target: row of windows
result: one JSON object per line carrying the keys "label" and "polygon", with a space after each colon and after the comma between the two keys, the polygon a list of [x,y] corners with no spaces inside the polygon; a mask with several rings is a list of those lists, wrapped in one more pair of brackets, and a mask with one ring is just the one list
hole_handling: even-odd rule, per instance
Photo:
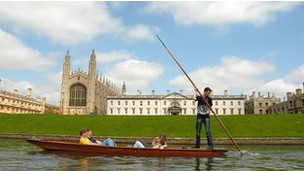
{"label": "row of windows", "polygon": [[23,109],[12,107],[8,107],[0,105],[1,106],[0,109],[2,112],[6,112],[11,113],[9,112],[14,113],[40,113],[39,111],[35,111],[31,110]]}
{"label": "row of windows", "polygon": [[[270,106],[269,105],[269,103],[267,101],[264,105],[266,107]],[[259,103],[259,107],[263,107],[263,104],[264,103]],[[271,104],[274,105],[275,105],[275,103]]]}
{"label": "row of windows", "polygon": [[[289,101],[289,106],[292,107],[297,107],[296,102],[296,100],[292,101]],[[304,99],[302,99],[302,104],[303,107],[304,105]],[[298,103],[300,106],[298,106],[299,108],[301,106],[301,105],[300,103]]]}
{"label": "row of windows", "polygon": [[[242,114],[242,109],[240,108],[237,109],[237,112],[234,108],[230,108],[230,112],[231,115],[236,114]],[[223,108],[222,110],[222,114],[225,114],[223,115],[227,114],[227,110],[229,110],[229,109]],[[218,115],[220,111],[218,108],[215,108],[215,111]]]}
{"label": "row of windows", "polygon": [[[274,109],[274,113],[275,113],[279,112],[278,113],[282,112],[286,112],[285,111],[286,108],[287,111],[288,107],[284,108],[285,107],[281,107],[281,108]],[[280,111],[280,109],[281,109],[281,110]]]}
{"label": "row of windows", "polygon": [[[227,105],[225,104],[229,101],[222,101],[222,105],[225,106]],[[230,101],[230,104],[231,106],[234,105],[234,101]],[[215,101],[215,105],[218,105],[219,103],[219,101]],[[241,101],[238,101],[237,105],[238,103],[239,107],[241,105]]]}
{"label": "row of windows", "polygon": [[[139,105],[142,106],[143,105],[143,101],[139,101]],[[147,101],[147,104],[148,106],[151,105],[151,101]],[[122,101],[117,101],[117,104],[120,105],[121,105]],[[129,104],[129,101],[124,101],[126,106],[127,105]],[[154,105],[158,105],[158,101],[154,101]],[[136,103],[136,101],[132,101],[132,105],[135,105]],[[110,102],[113,107],[114,102],[112,101],[110,101]],[[163,104],[166,105],[167,105],[167,101],[164,101]],[[186,105],[186,101],[184,101],[184,105]],[[195,105],[195,102],[192,103]]]}
{"label": "row of windows", "polygon": [[[34,104],[30,103],[17,100],[6,99],[8,100],[6,100],[9,104],[12,100],[12,104],[15,105],[20,105],[27,106],[28,104],[28,107],[39,107],[42,105]],[[5,98],[3,98],[0,100],[4,103],[5,102]]]}
{"label": "row of windows", "polygon": [[[137,108],[131,108],[129,111],[129,108],[117,108],[117,114],[135,114],[137,109],[138,111],[139,109],[139,114],[143,114],[143,108],[135,109]],[[157,108],[146,108],[146,114],[151,114],[153,111],[155,115],[159,113],[159,109]],[[230,108],[230,113],[231,114],[242,114],[242,110],[243,109],[239,108],[236,110],[234,108]],[[227,108],[223,108],[221,112],[221,114],[228,114],[227,111],[228,109]],[[163,108],[162,111],[164,114],[168,114],[168,110],[167,108]],[[183,108],[182,110],[182,114],[187,114],[187,108]],[[114,114],[114,109],[112,108],[110,108],[110,114]],[[194,108],[192,108],[192,114],[196,114],[196,109]],[[218,108],[215,108],[215,111],[218,115],[220,111]]]}
{"label": "row of windows", "polygon": [[[117,101],[117,105],[120,106],[123,102],[123,101]],[[151,101],[147,101],[147,104],[148,106],[151,105],[152,102]],[[129,101],[124,101],[125,106],[126,105],[130,104],[129,103]],[[139,105],[142,106],[143,106],[143,101],[139,101]],[[187,105],[187,101],[183,101],[183,105],[185,106]],[[226,105],[226,101],[222,101],[222,105],[224,106]],[[230,104],[231,106],[234,105],[234,101],[230,101]],[[110,101],[110,105],[113,106],[114,104],[114,102],[112,101]],[[158,105],[158,101],[154,101],[154,105]],[[163,101],[163,105],[167,105],[167,101]],[[135,105],[136,103],[136,101],[132,101],[132,105]],[[218,102],[220,101],[215,101],[215,105],[216,105],[220,104]],[[192,101],[192,105],[194,106],[195,105],[195,101]],[[241,105],[241,101],[238,101],[238,105],[240,106]]]}
{"label": "row of windows", "polygon": [[[123,114],[135,114],[136,112],[136,108],[131,108],[131,110],[130,110],[127,108],[122,108],[124,109],[118,108],[117,109],[117,114],[122,114],[122,112],[124,112]],[[159,113],[159,109],[157,108],[152,108],[154,109],[148,108],[146,108],[146,110],[147,114],[151,114],[153,110],[154,113],[152,114],[157,114]],[[162,111],[164,114],[168,114],[168,110],[167,108],[163,108]],[[187,114],[187,108],[183,108],[183,113],[181,114]],[[137,109],[139,110],[139,114],[143,114],[143,108],[142,108]],[[114,114],[114,109],[112,108],[110,108],[110,114]],[[192,114],[195,114],[196,113],[196,109],[194,107],[192,110]]]}

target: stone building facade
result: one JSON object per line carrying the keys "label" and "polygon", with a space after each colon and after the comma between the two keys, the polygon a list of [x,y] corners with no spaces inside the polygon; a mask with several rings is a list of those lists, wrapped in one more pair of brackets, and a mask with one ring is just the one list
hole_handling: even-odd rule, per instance
{"label": "stone building facade", "polygon": [[277,114],[281,113],[284,114],[282,113],[287,114],[288,112],[288,103],[287,101],[283,101],[283,102],[276,104],[272,105],[270,108],[271,113]]}
{"label": "stone building facade", "polygon": [[273,113],[277,113],[285,114],[289,113],[291,114],[304,113],[304,81],[303,83],[303,90],[301,89],[296,89],[295,93],[289,92],[286,93],[287,97],[287,99],[286,101],[284,97],[284,101],[280,103],[274,105],[270,108],[272,112]]}
{"label": "stone building facade", "polygon": [[[107,115],[196,115],[197,109],[197,103],[192,99],[192,95],[184,95],[183,91],[170,93],[168,90],[166,95],[156,95],[153,89],[151,94],[147,94],[145,95],[138,91],[137,95],[126,95],[126,88],[124,83],[122,95],[116,96],[108,96],[107,101]],[[224,95],[210,95],[213,100],[213,107],[217,114],[222,115],[237,115],[244,114],[244,107],[246,96],[242,95],[229,95],[226,90]]]}
{"label": "stone building facade", "polygon": [[288,107],[287,112],[292,114],[303,113],[304,113],[304,81],[303,84],[303,92],[302,89],[296,89],[296,91],[295,93],[289,92],[287,92],[287,103]]}
{"label": "stone building facade", "polygon": [[53,105],[46,103],[45,105],[45,109],[44,113],[47,114],[60,114],[60,107],[55,105]]}
{"label": "stone building facade", "polygon": [[245,103],[245,113],[248,114],[269,114],[272,112],[270,107],[281,102],[281,99],[274,96],[274,94],[273,93],[271,97],[269,92],[268,91],[268,96],[266,97],[265,98],[263,94],[262,96],[260,92],[259,92],[257,97],[255,92],[253,92],[252,95],[250,95],[248,100]]}
{"label": "stone building facade", "polygon": [[38,98],[33,98],[32,95],[32,89],[28,87],[27,95],[21,95],[16,88],[13,92],[5,91],[0,90],[0,113],[12,113],[16,114],[21,113],[32,113],[36,114],[45,112],[46,99],[44,98],[36,97]]}
{"label": "stone building facade", "polygon": [[119,88],[117,87],[104,76],[100,75],[96,72],[96,56],[94,50],[93,50],[90,56],[89,66],[88,73],[83,71],[79,69],[77,71],[71,72],[71,57],[69,51],[67,51],[64,61],[61,88],[60,109],[61,114],[77,114],[81,115],[88,114],[106,114],[106,97],[108,96],[119,95]]}

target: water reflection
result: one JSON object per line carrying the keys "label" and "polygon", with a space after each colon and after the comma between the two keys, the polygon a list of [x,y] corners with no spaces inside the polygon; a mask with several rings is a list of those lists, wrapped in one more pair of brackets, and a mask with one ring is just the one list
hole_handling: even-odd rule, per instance
{"label": "water reflection", "polygon": [[[161,157],[134,157],[122,156],[118,157],[108,156],[98,156],[86,155],[74,153],[59,152],[53,151],[39,151],[37,152],[28,152],[29,155],[33,155],[48,156],[55,158],[57,161],[57,170],[63,171],[68,170],[75,170],[75,169],[84,171],[101,168],[106,168],[110,166],[124,168],[137,168],[145,168],[145,170],[148,168],[154,168],[158,170],[175,170],[172,168],[182,168],[185,166],[192,165],[195,171],[205,171],[203,170],[209,171],[213,170],[214,157],[206,158],[190,158],[168,157],[167,158]],[[188,166],[184,168],[189,168]]]}
{"label": "water reflection", "polygon": [[[209,157],[209,159],[208,157],[205,163],[206,169],[203,170],[210,171],[212,170],[212,165],[213,167],[212,163],[215,161],[213,161],[213,157]],[[195,171],[202,171],[202,169],[200,167],[201,162],[201,158],[196,158],[196,162]]]}

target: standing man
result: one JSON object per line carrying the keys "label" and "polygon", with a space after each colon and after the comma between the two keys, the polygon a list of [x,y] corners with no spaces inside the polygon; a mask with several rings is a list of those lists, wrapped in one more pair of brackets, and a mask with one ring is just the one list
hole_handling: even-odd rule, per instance
{"label": "standing man", "polygon": [[197,108],[197,112],[196,131],[196,141],[195,148],[200,148],[200,135],[202,124],[204,124],[207,138],[208,144],[208,150],[213,150],[213,145],[211,133],[210,128],[210,110],[207,105],[205,101],[206,100],[211,107],[212,105],[212,100],[209,96],[212,91],[209,87],[206,87],[204,90],[203,97],[201,97],[198,93],[197,89],[196,88],[192,99],[198,102]]}

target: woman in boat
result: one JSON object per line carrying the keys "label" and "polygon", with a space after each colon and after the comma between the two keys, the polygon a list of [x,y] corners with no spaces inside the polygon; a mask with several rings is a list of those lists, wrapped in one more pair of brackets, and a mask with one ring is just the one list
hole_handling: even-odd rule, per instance
{"label": "woman in boat", "polygon": [[152,143],[152,148],[158,148],[162,149],[166,147],[167,147],[167,143],[166,136],[164,133],[160,133],[159,136],[154,139]]}
{"label": "woman in boat", "polygon": [[[166,135],[164,133],[160,133],[159,136],[154,139],[152,143],[152,148],[158,148],[162,149],[166,147],[167,147]],[[137,140],[134,145],[133,147],[138,148],[144,148],[148,147],[144,141]]]}

